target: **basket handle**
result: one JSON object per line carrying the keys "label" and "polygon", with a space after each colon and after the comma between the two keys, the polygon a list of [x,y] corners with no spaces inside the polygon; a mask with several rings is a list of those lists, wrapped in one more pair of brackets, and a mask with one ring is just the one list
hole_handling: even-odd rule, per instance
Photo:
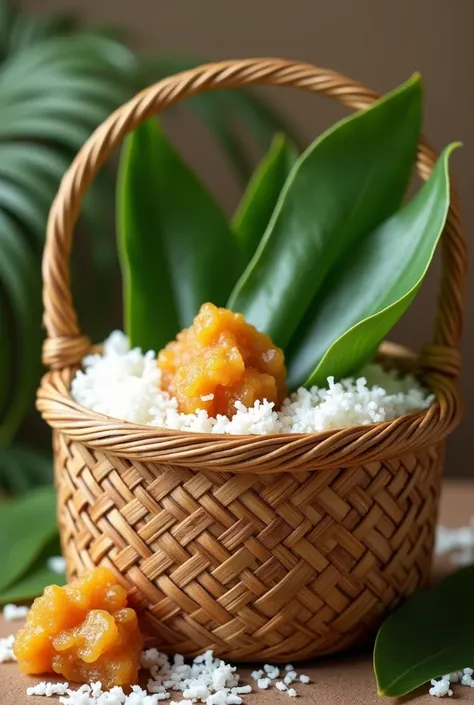
{"label": "basket handle", "polygon": [[[90,339],[80,332],[71,295],[69,261],[74,228],[83,198],[100,168],[127,133],[161,110],[185,98],[210,90],[259,84],[268,84],[298,88],[332,97],[353,109],[363,109],[371,105],[380,95],[361,84],[331,71],[305,63],[273,59],[248,59],[209,64],[169,77],[146,89],[118,109],[97,128],[80,150],[63,178],[50,211],[43,261],[43,279],[44,321],[48,336],[43,347],[43,362],[52,369],[61,369],[77,365],[90,347]],[[453,192],[451,205],[442,241],[442,279],[433,340],[422,352],[420,362],[423,368],[456,377],[459,373],[460,361],[458,350],[463,324],[463,307],[467,278],[467,245],[460,223],[457,201]],[[419,146],[417,161],[418,172],[423,179],[428,179],[436,160],[436,153],[422,140]]]}

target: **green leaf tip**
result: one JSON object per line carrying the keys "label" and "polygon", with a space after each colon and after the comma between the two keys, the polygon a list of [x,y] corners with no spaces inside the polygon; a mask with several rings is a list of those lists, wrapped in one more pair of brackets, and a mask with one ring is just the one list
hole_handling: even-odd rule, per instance
{"label": "green leaf tip", "polygon": [[[407,79],[393,88],[384,93],[377,99],[376,104],[382,104],[401,94],[407,94],[411,93],[421,97],[423,90],[423,81],[421,73],[417,71],[415,72]],[[363,110],[359,112],[364,112]]]}
{"label": "green leaf tip", "polygon": [[436,587],[417,591],[397,610],[389,616],[379,630],[374,647],[374,668],[378,692],[383,697],[401,697],[442,674],[458,671],[474,660],[474,642],[472,638],[474,627],[474,615],[466,606],[472,598],[474,587],[474,565],[456,571],[440,582]]}
{"label": "green leaf tip", "polygon": [[420,71],[415,71],[412,75],[405,83],[421,84],[422,86],[423,82],[422,75]]}
{"label": "green leaf tip", "polygon": [[464,146],[463,142],[459,141],[455,141],[457,142],[450,143],[444,150],[448,150],[448,154],[451,155],[454,150],[461,148]]}
{"label": "green leaf tip", "polygon": [[382,340],[401,317],[414,299],[425,276],[444,228],[449,208],[449,184],[448,159],[455,146],[451,145],[443,151],[429,178],[412,200],[362,239],[357,249],[340,260],[337,270],[326,280],[321,299],[315,302],[306,315],[299,340],[288,352],[289,388],[300,386],[325,385],[329,376],[340,378],[357,373],[370,359]]}

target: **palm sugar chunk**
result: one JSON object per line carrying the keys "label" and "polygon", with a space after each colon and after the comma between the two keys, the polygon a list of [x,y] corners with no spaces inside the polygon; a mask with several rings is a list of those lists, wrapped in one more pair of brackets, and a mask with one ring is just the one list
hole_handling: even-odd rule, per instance
{"label": "palm sugar chunk", "polygon": [[283,351],[274,345],[270,337],[246,322],[243,315],[207,303],[202,306],[191,327],[180,332],[176,340],[168,344],[158,355],[158,365],[162,374],[162,387],[177,399],[179,411],[192,414],[199,409],[205,409],[211,417],[221,414],[231,418],[236,412],[235,403],[239,402],[250,408],[256,400],[273,402],[278,406],[286,395],[286,371]]}
{"label": "palm sugar chunk", "polygon": [[19,631],[15,641],[14,652],[22,671],[31,674],[55,673],[63,675],[68,681],[83,683],[101,681],[105,689],[115,686],[128,685],[136,682],[143,643],[135,611],[127,607],[127,593],[124,587],[118,584],[113,573],[106,568],[97,568],[79,580],[62,587],[52,585],[45,588],[43,595],[35,600],[28,615],[25,627]]}

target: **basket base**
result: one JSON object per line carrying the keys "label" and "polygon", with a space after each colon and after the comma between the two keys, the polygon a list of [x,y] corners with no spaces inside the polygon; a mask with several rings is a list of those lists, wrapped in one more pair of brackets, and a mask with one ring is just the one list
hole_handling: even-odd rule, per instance
{"label": "basket base", "polygon": [[212,648],[218,656],[234,661],[291,662],[345,650],[368,639],[391,610],[429,578],[437,515],[443,451],[441,446],[425,448],[414,454],[347,469],[262,475],[238,475],[132,461],[90,449],[55,434],[55,469],[61,537],[69,578],[73,578],[100,564],[113,568],[130,590],[130,602],[140,613],[148,644],[166,652],[193,656]]}

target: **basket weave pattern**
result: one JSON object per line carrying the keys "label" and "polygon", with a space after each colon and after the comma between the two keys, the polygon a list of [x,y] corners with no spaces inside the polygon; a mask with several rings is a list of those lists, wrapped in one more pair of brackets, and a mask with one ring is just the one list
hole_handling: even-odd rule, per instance
{"label": "basket weave pattern", "polygon": [[378,624],[382,616],[427,579],[433,545],[441,465],[438,449],[348,469],[266,475],[198,472],[182,467],[148,463],[134,463],[100,451],[93,452],[58,435],[57,442],[59,501],[63,543],[71,576],[79,575],[100,562],[119,570],[126,578],[133,604],[139,609],[147,607],[144,617],[150,643],[168,652],[194,654],[210,648],[231,659],[291,660],[304,658],[352,646]]}
{"label": "basket weave pattern", "polygon": [[[55,469],[61,537],[70,578],[102,563],[111,567],[130,589],[130,598],[141,614],[150,642],[167,651],[191,655],[212,647],[219,655],[236,660],[290,661],[341,650],[365,639],[401,599],[428,580],[433,545],[445,439],[460,419],[458,342],[461,336],[466,275],[466,242],[460,225],[455,193],[442,241],[442,283],[433,341],[417,357],[397,348],[388,355],[399,366],[417,370],[437,398],[428,410],[384,423],[311,434],[284,434],[265,436],[222,436],[181,432],[136,425],[106,417],[79,406],[70,396],[70,381],[91,343],[79,328],[70,292],[68,259],[82,199],[101,166],[127,132],[163,108],[187,96],[222,87],[262,83],[291,86],[329,95],[358,110],[367,107],[378,97],[373,91],[338,74],[306,64],[268,58],[207,65],[164,80],[144,91],[113,114],[88,140],[65,175],[50,213],[43,265],[45,320],[48,336],[44,348],[44,361],[50,368],[38,392],[38,408],[54,431]],[[418,171],[426,180],[437,158],[424,140],[419,147]]]}

